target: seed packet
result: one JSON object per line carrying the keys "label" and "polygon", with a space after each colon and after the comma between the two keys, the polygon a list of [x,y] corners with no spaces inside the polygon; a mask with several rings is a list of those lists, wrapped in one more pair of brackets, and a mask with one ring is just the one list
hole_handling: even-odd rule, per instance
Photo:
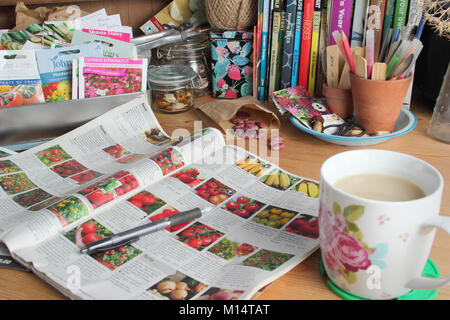
{"label": "seed packet", "polygon": [[103,56],[107,57],[116,58],[130,58],[137,57],[137,51],[135,45],[130,43],[106,37],[88,33],[83,32],[77,29],[73,34],[72,45],[89,44],[87,43],[97,42],[102,44],[103,52]]}
{"label": "seed packet", "polygon": [[79,72],[79,85],[78,90],[80,99],[94,97],[132,93],[146,90],[147,84],[147,59],[112,58],[106,57],[101,58],[89,57],[81,57],[78,64]]}
{"label": "seed packet", "polygon": [[72,62],[72,99],[79,99],[78,86],[78,81],[79,83],[78,76],[79,74],[78,61],[79,63],[78,59],[74,59]]}
{"label": "seed packet", "polygon": [[75,59],[86,56],[91,57],[102,57],[102,48],[100,43],[92,43],[91,44],[67,47],[55,49],[41,50],[36,52],[36,57],[41,78],[44,97],[46,102],[51,102],[69,100],[72,98],[72,61]]}
{"label": "seed packet", "polygon": [[346,122],[336,114],[332,113],[331,111],[323,101],[312,97],[304,87],[300,86],[296,86],[289,88],[280,90],[272,93],[272,99],[277,107],[281,114],[288,112],[292,114],[303,125],[309,129],[328,134],[332,134],[338,130],[334,127],[323,130],[323,128],[332,125],[339,125]]}
{"label": "seed packet", "polygon": [[127,42],[129,43],[131,38],[131,33],[115,31],[113,30],[104,30],[92,29],[86,28],[88,29],[82,29],[82,31],[86,33],[93,34],[113,39],[122,41]]}
{"label": "seed packet", "polygon": [[35,50],[2,50],[0,53],[0,107],[10,107],[31,104],[43,103],[45,101],[43,95],[42,86],[36,61]]}

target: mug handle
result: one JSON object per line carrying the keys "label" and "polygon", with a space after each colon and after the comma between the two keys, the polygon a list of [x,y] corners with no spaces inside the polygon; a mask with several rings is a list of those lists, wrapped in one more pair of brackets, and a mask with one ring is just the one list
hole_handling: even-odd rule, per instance
{"label": "mug handle", "polygon": [[[409,281],[405,286],[411,289],[426,290],[436,289],[450,284],[450,276],[442,278],[418,277]],[[421,231],[426,233],[430,231],[435,228],[439,228],[447,232],[450,236],[450,217],[446,216],[436,216],[425,222],[421,227]]]}

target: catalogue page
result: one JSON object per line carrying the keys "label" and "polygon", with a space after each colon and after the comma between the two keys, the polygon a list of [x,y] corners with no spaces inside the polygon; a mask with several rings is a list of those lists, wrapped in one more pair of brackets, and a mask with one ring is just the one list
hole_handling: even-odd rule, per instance
{"label": "catalogue page", "polygon": [[[317,182],[293,175],[235,146],[225,146],[196,161],[184,165],[130,196],[117,201],[107,209],[72,224],[57,235],[34,247],[19,250],[14,253],[23,261],[33,262],[34,271],[72,298],[95,299],[249,299],[260,289],[288,271],[311,254],[318,247],[317,196]],[[199,219],[142,237],[139,241],[103,252],[90,255],[81,254],[79,249],[91,241],[123,231],[139,225],[155,221],[195,207],[214,207]],[[168,155],[166,150],[152,157],[164,161]]]}
{"label": "catalogue page", "polygon": [[[162,130],[153,113],[145,95],[144,95],[106,113],[100,117],[61,137],[24,152],[0,159],[0,239],[4,241],[8,240],[8,246],[11,251],[34,244],[48,237],[61,229],[124,196],[160,179],[166,174],[175,170],[185,162],[191,162],[201,157],[202,152],[192,153],[192,148],[187,146],[195,146],[191,136],[173,140]],[[218,137],[213,143],[205,144],[205,152],[211,151],[224,145],[222,136],[216,129],[205,130],[208,136]],[[167,154],[174,154],[164,163],[150,157],[163,151]],[[173,162],[177,154],[180,158]]]}

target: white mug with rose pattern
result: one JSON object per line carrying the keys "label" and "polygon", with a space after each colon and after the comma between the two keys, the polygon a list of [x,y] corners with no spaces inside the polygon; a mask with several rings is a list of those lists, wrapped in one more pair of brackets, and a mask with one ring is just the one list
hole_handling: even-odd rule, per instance
{"label": "white mug with rose pattern", "polygon": [[[356,296],[371,299],[392,299],[406,294],[413,289],[434,289],[450,284],[450,278],[426,278],[421,275],[430,253],[435,234],[436,228],[441,228],[450,234],[450,217],[439,215],[444,180],[438,170],[422,160],[405,154],[389,151],[369,149],[363,149],[340,153],[326,160],[321,167],[319,225],[321,254],[326,272],[330,280],[341,289]],[[334,185],[337,180],[347,176],[367,173],[390,175],[405,179],[421,187],[426,196],[416,200],[392,202],[365,199],[337,189]]]}

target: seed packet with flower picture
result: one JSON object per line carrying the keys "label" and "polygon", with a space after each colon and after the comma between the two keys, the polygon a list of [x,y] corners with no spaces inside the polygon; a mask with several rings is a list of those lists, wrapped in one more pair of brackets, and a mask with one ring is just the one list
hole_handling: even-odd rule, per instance
{"label": "seed packet with flower picture", "polygon": [[132,93],[146,90],[147,82],[147,59],[111,58],[105,57],[101,58],[89,57],[81,57],[78,64],[79,72],[79,86],[78,90],[80,99],[105,96]]}
{"label": "seed packet with flower picture", "polygon": [[72,99],[72,61],[81,57],[103,57],[101,44],[97,43],[90,44],[53,49],[41,50],[36,52],[36,57],[42,82],[44,97],[46,102],[52,102],[68,100]]}

